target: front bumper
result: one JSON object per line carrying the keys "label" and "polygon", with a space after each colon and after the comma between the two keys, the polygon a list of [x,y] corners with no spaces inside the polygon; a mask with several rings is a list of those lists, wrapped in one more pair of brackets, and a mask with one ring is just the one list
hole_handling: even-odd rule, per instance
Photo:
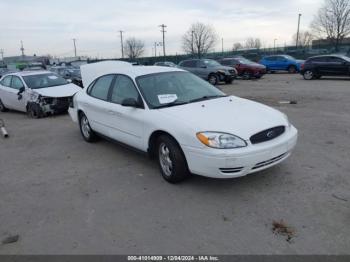
{"label": "front bumper", "polygon": [[273,166],[285,160],[291,153],[297,142],[297,131],[292,125],[284,134],[272,140],[254,145],[250,144],[247,147],[238,149],[215,149],[207,147],[203,148],[195,148],[181,145],[186,157],[189,168],[192,173],[208,177],[219,178],[231,178],[243,176],[252,173],[260,171]]}

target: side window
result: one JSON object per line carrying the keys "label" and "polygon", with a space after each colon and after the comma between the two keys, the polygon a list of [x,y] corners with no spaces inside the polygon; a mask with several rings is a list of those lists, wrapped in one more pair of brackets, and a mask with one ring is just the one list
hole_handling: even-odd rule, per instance
{"label": "side window", "polygon": [[276,61],[277,60],[275,56],[270,56],[272,57],[266,57],[265,59],[268,61]]}
{"label": "side window", "polygon": [[340,58],[336,57],[328,57],[328,62],[337,63],[341,63],[344,61]]}
{"label": "side window", "polygon": [[96,80],[94,84],[89,91],[89,94],[93,97],[103,100],[107,100],[108,96],[109,89],[113,79],[116,76],[114,75],[105,75]]}
{"label": "side window", "polygon": [[282,62],[287,60],[285,57],[279,56],[275,58],[276,60]]}
{"label": "side window", "polygon": [[115,103],[120,104],[122,103],[124,99],[131,98],[135,99],[137,101],[140,99],[139,94],[134,84],[131,79],[125,76],[121,75],[119,75],[116,80],[112,88],[111,98],[111,102]]}
{"label": "side window", "polygon": [[4,78],[1,82],[2,85],[8,87],[12,86],[11,85],[11,82],[12,76],[8,76]]}
{"label": "side window", "polygon": [[17,76],[13,76],[12,78],[11,87],[18,90],[23,87],[24,87],[22,80],[18,77]]}
{"label": "side window", "polygon": [[221,65],[229,65],[230,64],[229,60],[223,60],[219,61]]}
{"label": "side window", "polygon": [[189,61],[184,61],[181,66],[186,67],[195,67],[196,65],[196,60],[187,60]]}

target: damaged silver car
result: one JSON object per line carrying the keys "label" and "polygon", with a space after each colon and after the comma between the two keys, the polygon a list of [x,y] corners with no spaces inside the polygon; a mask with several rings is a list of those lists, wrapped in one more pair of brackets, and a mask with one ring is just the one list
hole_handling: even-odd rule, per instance
{"label": "damaged silver car", "polygon": [[25,71],[4,75],[0,80],[0,111],[3,112],[9,109],[25,112],[31,117],[38,118],[49,115],[66,112],[68,109],[70,101],[74,94],[80,90],[80,88],[58,75],[48,71],[33,71],[23,72]]}

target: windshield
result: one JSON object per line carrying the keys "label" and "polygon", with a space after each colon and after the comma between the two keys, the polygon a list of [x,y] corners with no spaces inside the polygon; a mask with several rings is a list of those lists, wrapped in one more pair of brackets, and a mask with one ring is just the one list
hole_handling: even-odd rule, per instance
{"label": "windshield", "polygon": [[214,60],[208,59],[204,59],[203,61],[206,66],[211,67],[215,67],[219,66],[220,68],[221,64]]}
{"label": "windshield", "polygon": [[50,87],[69,84],[68,83],[64,78],[52,73],[44,73],[46,74],[41,74],[33,75],[23,76],[23,78],[28,87],[32,89],[37,89]]}
{"label": "windshield", "polygon": [[163,73],[160,73],[141,76],[136,79],[140,90],[149,107],[152,109],[188,103],[215,98],[218,97],[226,96],[225,94],[207,82],[188,72],[167,72]]}

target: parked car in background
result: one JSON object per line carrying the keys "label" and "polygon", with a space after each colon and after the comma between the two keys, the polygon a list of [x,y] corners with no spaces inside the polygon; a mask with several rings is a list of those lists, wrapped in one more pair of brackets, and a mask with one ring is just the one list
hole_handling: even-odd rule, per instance
{"label": "parked car in background", "polygon": [[4,75],[6,74],[18,72],[20,70],[15,69],[1,68],[0,69],[0,78]]}
{"label": "parked car in background", "polygon": [[324,76],[350,76],[350,58],[346,56],[340,55],[322,55],[320,56],[315,56],[310,58],[306,60],[304,64],[302,64],[300,73],[302,74],[305,80],[318,79]]}
{"label": "parked car in background", "polygon": [[65,67],[67,66],[54,66],[50,68],[50,72],[51,71],[61,76],[66,79],[73,81],[71,82],[81,87],[83,87],[81,77],[81,73],[79,68],[71,66]]}
{"label": "parked car in background", "polygon": [[177,68],[152,66],[135,67],[124,62],[108,61],[81,66],[82,76],[85,88],[76,94],[69,109],[69,113],[73,121],[79,124],[82,137],[88,142],[93,142],[98,134],[147,153],[157,160],[163,178],[168,182],[175,183],[186,179],[191,173],[208,177],[221,178],[239,177],[271,167],[286,159],[291,153],[297,141],[297,130],[290,124],[286,115],[270,107],[249,100],[227,95],[207,82],[188,72]]}
{"label": "parked car in background", "polygon": [[204,79],[209,81],[213,85],[215,85],[222,81],[228,84],[232,82],[237,76],[237,72],[234,68],[222,65],[216,61],[211,59],[191,59],[187,60],[179,62],[179,67],[192,73]]}
{"label": "parked car in background", "polygon": [[235,68],[237,71],[237,75],[243,78],[243,79],[260,78],[266,73],[266,68],[265,66],[252,61],[247,59],[243,57],[234,57],[232,58],[225,58],[218,60],[220,64],[231,67]]}
{"label": "parked car in background", "polygon": [[3,76],[0,80],[0,111],[4,112],[8,109],[11,109],[28,113],[28,115],[34,118],[39,118],[51,114],[66,112],[68,109],[69,103],[73,95],[81,89],[79,87],[69,82],[60,76],[48,71],[21,71],[23,72],[11,73]]}
{"label": "parked car in background", "polygon": [[153,65],[158,66],[174,67],[178,67],[177,66],[176,64],[172,62],[165,61],[163,62],[157,62]]}
{"label": "parked car in background", "polygon": [[266,70],[271,72],[278,71],[287,71],[290,73],[296,73],[300,71],[300,65],[305,61],[303,60],[298,60],[291,56],[287,55],[273,55],[269,56],[266,56],[262,58],[259,62],[261,64],[265,66],[266,66]]}

